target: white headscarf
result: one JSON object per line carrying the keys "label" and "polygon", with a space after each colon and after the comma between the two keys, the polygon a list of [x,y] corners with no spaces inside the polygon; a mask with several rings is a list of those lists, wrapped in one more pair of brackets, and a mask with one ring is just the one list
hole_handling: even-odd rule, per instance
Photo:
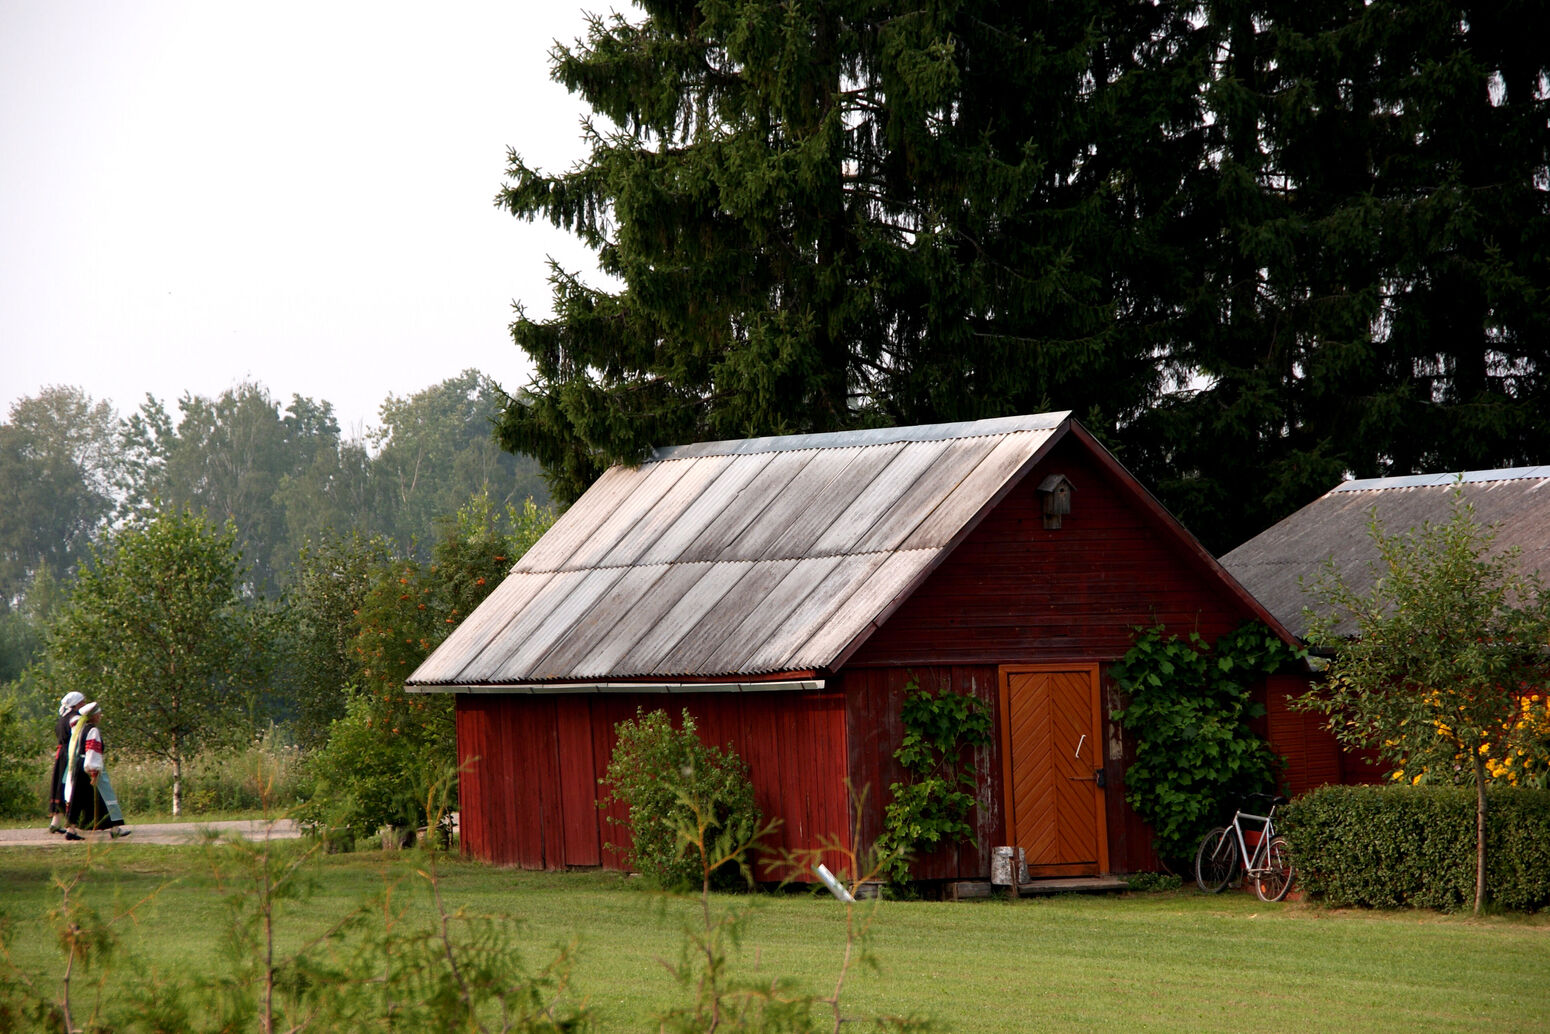
{"label": "white headscarf", "polygon": [[85,699],[84,695],[78,691],[71,691],[61,699],[59,707],[59,716],[63,717],[67,712],[84,701]]}

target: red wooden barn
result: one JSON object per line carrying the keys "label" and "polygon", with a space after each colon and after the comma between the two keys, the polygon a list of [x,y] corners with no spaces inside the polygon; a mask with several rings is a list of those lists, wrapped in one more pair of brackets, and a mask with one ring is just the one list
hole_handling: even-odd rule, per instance
{"label": "red wooden barn", "polygon": [[[1149,832],[1123,801],[1127,743],[1107,714],[1118,704],[1106,668],[1126,652],[1136,626],[1164,625],[1211,640],[1252,618],[1278,625],[1087,431],[1065,412],[976,422],[708,443],[659,450],[639,466],[606,471],[408,681],[414,691],[456,693],[464,850],[478,858],[535,869],[625,864],[603,844],[621,837],[595,805],[618,723],[641,707],[692,712],[706,741],[732,745],[747,762],[764,815],[780,817],[782,847],[805,850],[827,836],[862,849],[879,833],[887,787],[902,776],[892,756],[901,741],[900,707],[907,684],[977,695],[995,715],[996,741],[978,754],[977,843],[916,860],[919,878],[984,879],[996,845],[1022,845],[1035,876],[1143,871],[1153,866]],[[858,815],[846,785],[868,790]],[[1300,716],[1279,734],[1300,736]]]}

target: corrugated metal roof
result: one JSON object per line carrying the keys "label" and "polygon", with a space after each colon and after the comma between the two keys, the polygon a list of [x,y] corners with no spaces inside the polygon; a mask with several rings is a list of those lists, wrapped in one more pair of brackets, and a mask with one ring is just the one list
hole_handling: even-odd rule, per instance
{"label": "corrugated metal roof", "polygon": [[1389,535],[1450,520],[1453,487],[1460,487],[1482,525],[1494,526],[1496,549],[1519,548],[1521,570],[1550,577],[1550,465],[1518,468],[1348,481],[1222,557],[1222,565],[1293,633],[1303,636],[1308,624],[1302,612],[1315,601],[1302,586],[1313,583],[1331,560],[1349,585],[1361,592],[1371,588],[1370,563],[1377,557],[1368,529],[1374,510]]}
{"label": "corrugated metal roof", "polygon": [[1517,480],[1550,480],[1550,465],[1434,474],[1412,475],[1347,481],[1336,487],[1332,492],[1387,490],[1392,488],[1447,487],[1459,482],[1471,484]]}
{"label": "corrugated metal roof", "polygon": [[595,685],[625,680],[724,679],[729,685],[749,676],[824,670],[850,645],[889,613],[1054,438],[1068,412],[972,422],[708,443],[659,450],[638,467],[609,469],[514,566],[510,575],[407,680],[419,689],[539,685],[562,681]]}

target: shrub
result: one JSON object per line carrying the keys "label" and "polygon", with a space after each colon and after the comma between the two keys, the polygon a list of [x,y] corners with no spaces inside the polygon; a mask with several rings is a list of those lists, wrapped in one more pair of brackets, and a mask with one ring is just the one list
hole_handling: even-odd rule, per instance
{"label": "shrub", "polygon": [[1129,890],[1136,893],[1153,893],[1177,891],[1182,885],[1182,878],[1175,874],[1143,872],[1127,875],[1125,879]]}
{"label": "shrub", "polygon": [[[680,729],[674,729],[665,710],[637,711],[636,719],[620,722],[615,729],[618,739],[602,783],[607,791],[600,807],[614,800],[627,806],[631,843],[626,855],[632,867],[656,885],[670,890],[700,886],[703,860],[690,856],[680,831],[693,825],[695,804],[707,825],[707,838],[713,840],[720,830],[758,830],[761,821],[746,763],[728,746],[724,751],[701,743],[692,716],[684,710]],[[718,875],[722,883],[736,878],[732,870],[722,869]],[[622,851],[618,845],[608,844],[609,850]]]}
{"label": "shrub", "polygon": [[[447,767],[442,744],[411,735],[394,735],[398,730],[381,729],[382,715],[362,696],[348,699],[345,717],[334,721],[327,745],[308,760],[307,771],[313,785],[312,797],[298,810],[298,820],[316,831],[345,830],[356,839],[371,836],[384,826],[415,828],[427,822],[426,803],[430,782]],[[451,701],[437,698],[431,703],[442,707]]]}
{"label": "shrub", "polygon": [[[1292,847],[1301,889],[1332,904],[1374,907],[1420,907],[1451,911],[1472,905],[1475,892],[1475,793],[1473,788],[1429,786],[1355,787],[1329,786],[1295,800],[1282,811],[1280,828]],[[1550,791],[1505,787],[1489,787],[1487,898],[1500,908],[1518,911],[1535,911],[1550,906]]]}
{"label": "shrub", "polygon": [[[28,731],[17,715],[15,706],[11,700],[0,696],[0,817],[19,818],[41,813],[46,804],[42,796],[47,785],[51,755],[40,752],[41,743],[29,741]],[[37,778],[29,779],[28,774],[34,772]]]}

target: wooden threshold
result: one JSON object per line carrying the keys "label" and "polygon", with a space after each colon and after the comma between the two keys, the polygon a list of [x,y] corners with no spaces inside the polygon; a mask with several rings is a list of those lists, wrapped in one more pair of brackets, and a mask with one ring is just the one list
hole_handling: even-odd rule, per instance
{"label": "wooden threshold", "polygon": [[1018,890],[1019,896],[1049,895],[1064,893],[1100,893],[1129,890],[1129,884],[1124,878],[1110,875],[1100,876],[1068,877],[1033,879],[1019,884]]}
{"label": "wooden threshold", "polygon": [[[1019,896],[1045,896],[1064,893],[1109,893],[1129,890],[1129,883],[1121,876],[1086,876],[1033,879],[1019,884],[1018,891]],[[988,898],[997,892],[1007,893],[1011,889],[1004,885],[993,885],[988,881],[952,881],[945,886],[944,899],[954,901]]]}

